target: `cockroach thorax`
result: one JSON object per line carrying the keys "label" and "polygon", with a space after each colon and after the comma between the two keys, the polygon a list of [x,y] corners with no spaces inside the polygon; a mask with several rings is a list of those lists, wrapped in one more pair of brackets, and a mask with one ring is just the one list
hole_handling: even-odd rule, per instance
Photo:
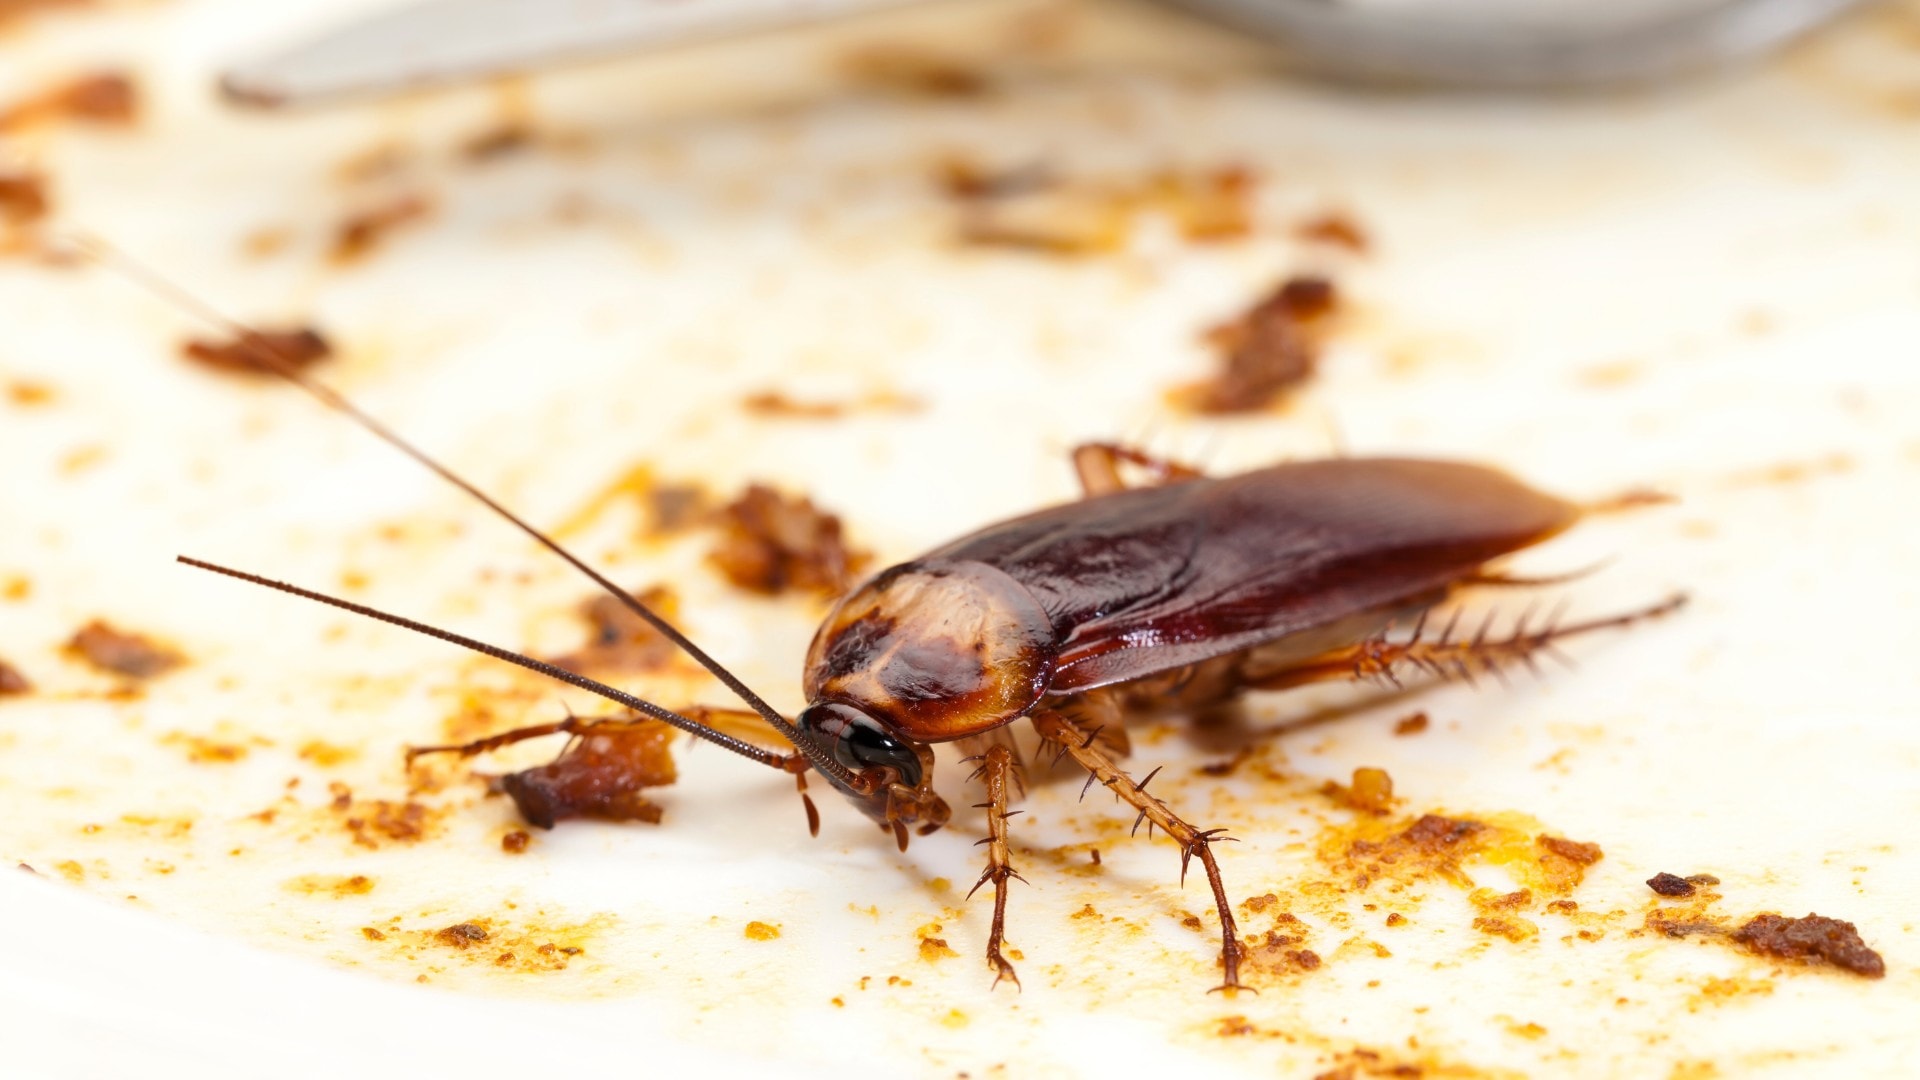
{"label": "cockroach thorax", "polygon": [[1019,717],[1039,699],[1051,677],[1055,637],[1049,617],[1030,593],[1004,572],[979,562],[932,560],[899,565],[868,581],[841,600],[822,625],[809,650],[804,688],[810,701],[844,702],[891,726],[900,736],[920,742],[941,742],[985,731]]}

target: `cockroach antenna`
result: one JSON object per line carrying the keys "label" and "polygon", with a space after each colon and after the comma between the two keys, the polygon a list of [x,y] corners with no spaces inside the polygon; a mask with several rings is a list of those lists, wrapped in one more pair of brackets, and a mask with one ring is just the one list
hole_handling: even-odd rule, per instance
{"label": "cockroach antenna", "polygon": [[222,313],[197,296],[98,237],[88,233],[72,233],[65,238],[93,262],[116,271],[168,303],[234,335],[253,346],[249,354],[265,368],[335,410],[461,490],[575,568],[697,662],[797,748],[798,757],[765,750],[623,692],[522,655],[398,616],[281,582],[182,556],[182,563],[361,614],[455,644],[542,673],[620,703],[756,761],[797,775],[810,766],[842,784],[860,786],[859,779],[678,629],[536,527],[421,450],[331,388],[299,371],[273,340]]}

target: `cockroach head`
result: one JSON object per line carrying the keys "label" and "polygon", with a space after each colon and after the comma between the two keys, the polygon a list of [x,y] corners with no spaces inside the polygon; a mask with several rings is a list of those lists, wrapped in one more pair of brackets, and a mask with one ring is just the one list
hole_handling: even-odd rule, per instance
{"label": "cockroach head", "polygon": [[819,768],[830,783],[880,826],[899,832],[905,827],[918,825],[923,833],[937,829],[949,819],[949,808],[931,789],[933,757],[930,747],[898,736],[883,722],[848,704],[818,701],[800,713],[794,724],[801,736],[839,768]]}

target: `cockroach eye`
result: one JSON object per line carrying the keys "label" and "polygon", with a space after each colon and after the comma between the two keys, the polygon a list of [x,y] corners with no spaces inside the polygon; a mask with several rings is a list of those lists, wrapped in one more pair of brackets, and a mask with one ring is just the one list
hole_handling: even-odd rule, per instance
{"label": "cockroach eye", "polygon": [[902,785],[918,788],[922,778],[922,762],[914,748],[896,738],[883,724],[858,709],[834,703],[821,703],[810,706],[798,716],[796,726],[830,754],[837,763],[856,772],[877,767],[894,769]]}

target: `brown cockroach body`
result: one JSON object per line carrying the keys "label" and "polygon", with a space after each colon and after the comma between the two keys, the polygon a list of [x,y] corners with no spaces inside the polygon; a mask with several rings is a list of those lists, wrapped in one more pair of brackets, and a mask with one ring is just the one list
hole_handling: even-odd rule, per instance
{"label": "brown cockroach body", "polygon": [[[1240,988],[1241,944],[1213,849],[1223,830],[1195,828],[1122,770],[1125,708],[1146,701],[1197,706],[1248,691],[1354,678],[1394,679],[1401,670],[1465,677],[1527,663],[1565,637],[1665,613],[1681,598],[1606,619],[1529,631],[1524,620],[1504,637],[1424,635],[1425,615],[1461,585],[1523,581],[1489,575],[1488,563],[1562,532],[1583,511],[1486,467],[1442,461],[1350,458],[1297,462],[1218,479],[1123,447],[1091,444],[1074,452],[1086,498],[991,526],[874,575],[839,601],[815,635],[804,670],[805,709],[789,720],[644,604],[490,497],[276,354],[265,365],[462,489],[579,570],[702,665],[793,746],[789,753],[754,745],[706,722],[721,709],[675,712],[565,669],[413,620],[259,576],[184,557],[179,561],[425,633],[578,687],[796,778],[813,832],[819,823],[804,780],[816,771],[905,847],[910,829],[929,832],[948,822],[949,807],[933,789],[933,744],[955,742],[969,752],[985,790],[987,868],[974,888],[993,882],[995,907],[986,956],[999,978],[1018,979],[1002,952],[1007,885],[1014,878],[1007,821],[1023,768],[1007,731],[1020,718],[1181,847],[1183,871],[1197,857],[1208,878],[1222,928],[1223,990]],[[635,721],[567,719],[456,746],[409,751],[475,754],[545,734],[590,735]],[[180,303],[206,310],[110,250],[95,252]],[[1397,620],[1413,620],[1411,635],[1394,641],[1385,633]],[[1137,487],[1123,480],[1123,466],[1146,474]]]}

